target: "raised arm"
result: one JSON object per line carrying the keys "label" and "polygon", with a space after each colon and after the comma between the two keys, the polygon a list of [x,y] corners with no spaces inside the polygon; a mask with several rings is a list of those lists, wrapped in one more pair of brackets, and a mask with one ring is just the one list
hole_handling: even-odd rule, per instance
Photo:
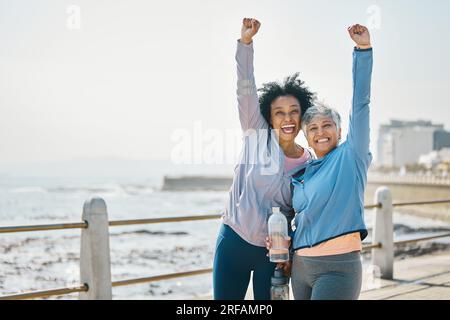
{"label": "raised arm", "polygon": [[364,157],[369,153],[370,135],[370,127],[369,129],[370,119],[369,117],[370,113],[369,106],[370,102],[371,82],[373,59],[372,49],[369,32],[366,27],[359,25],[354,25],[348,29],[350,36],[356,44],[353,55],[353,92],[352,107],[350,115],[350,121],[347,141],[360,156]]}
{"label": "raised arm", "polygon": [[254,76],[253,57],[254,53],[253,48],[253,38],[259,30],[261,23],[255,19],[244,18],[241,31],[241,37],[238,41],[236,54],[237,72],[238,79],[237,84],[237,95],[239,114],[241,126],[244,132],[250,129],[256,129],[268,128],[268,124],[263,117],[260,112],[256,86]]}

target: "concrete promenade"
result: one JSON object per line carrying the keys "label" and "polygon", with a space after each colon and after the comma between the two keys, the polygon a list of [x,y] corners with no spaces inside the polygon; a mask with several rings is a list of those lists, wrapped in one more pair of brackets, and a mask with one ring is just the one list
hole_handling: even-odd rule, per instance
{"label": "concrete promenade", "polygon": [[364,280],[362,292],[360,296],[360,300],[392,300],[396,299],[405,300],[450,300],[450,251],[447,251],[416,257],[407,258],[403,260],[396,260],[394,266],[394,275],[393,280],[378,280],[367,279],[367,274]]}

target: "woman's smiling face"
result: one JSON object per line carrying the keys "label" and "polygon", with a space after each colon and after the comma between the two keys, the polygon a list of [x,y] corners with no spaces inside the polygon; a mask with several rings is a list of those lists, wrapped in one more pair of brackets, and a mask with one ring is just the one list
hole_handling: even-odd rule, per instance
{"label": "woman's smiling face", "polygon": [[331,117],[322,116],[318,116],[314,117],[306,127],[306,136],[309,146],[314,149],[317,157],[321,158],[327,155],[331,151],[336,148],[339,142],[341,135],[341,128],[338,129],[335,123]]}
{"label": "woman's smiling face", "polygon": [[280,141],[294,141],[301,128],[301,112],[300,105],[298,101],[295,97],[291,96],[281,96],[273,101],[271,108],[271,124],[273,128],[277,134]]}

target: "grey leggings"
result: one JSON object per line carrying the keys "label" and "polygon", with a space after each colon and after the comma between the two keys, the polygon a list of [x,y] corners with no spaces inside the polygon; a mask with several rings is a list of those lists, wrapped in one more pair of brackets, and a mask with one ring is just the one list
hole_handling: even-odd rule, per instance
{"label": "grey leggings", "polygon": [[359,252],[353,252],[344,254],[328,256],[312,257],[307,257],[294,255],[292,269],[292,287],[295,300],[357,300],[360,293],[362,281],[362,265]]}

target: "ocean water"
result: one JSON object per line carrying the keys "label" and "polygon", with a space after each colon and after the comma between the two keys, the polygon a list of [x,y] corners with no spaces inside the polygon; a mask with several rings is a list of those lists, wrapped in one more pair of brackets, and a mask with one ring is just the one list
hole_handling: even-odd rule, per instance
{"label": "ocean water", "polygon": [[[95,196],[102,197],[106,202],[110,220],[133,219],[212,214],[221,214],[228,192],[165,192],[161,191],[162,175],[148,178],[137,177],[133,178],[26,178],[4,179],[0,180],[0,226],[77,222],[81,221],[82,208],[85,200]],[[113,281],[207,268],[212,266],[216,236],[220,225],[220,220],[203,221],[117,227],[110,227],[111,266]],[[79,283],[79,269],[80,229],[9,234],[0,234],[0,295],[68,286]],[[113,299],[185,299],[208,296],[212,289],[212,276],[208,274],[152,283],[113,288]],[[400,239],[425,234],[430,234],[450,228],[447,223],[396,213],[393,218],[396,226],[395,238]],[[369,209],[366,213],[366,224],[370,230],[374,216]],[[76,299],[77,293],[55,298]]]}

